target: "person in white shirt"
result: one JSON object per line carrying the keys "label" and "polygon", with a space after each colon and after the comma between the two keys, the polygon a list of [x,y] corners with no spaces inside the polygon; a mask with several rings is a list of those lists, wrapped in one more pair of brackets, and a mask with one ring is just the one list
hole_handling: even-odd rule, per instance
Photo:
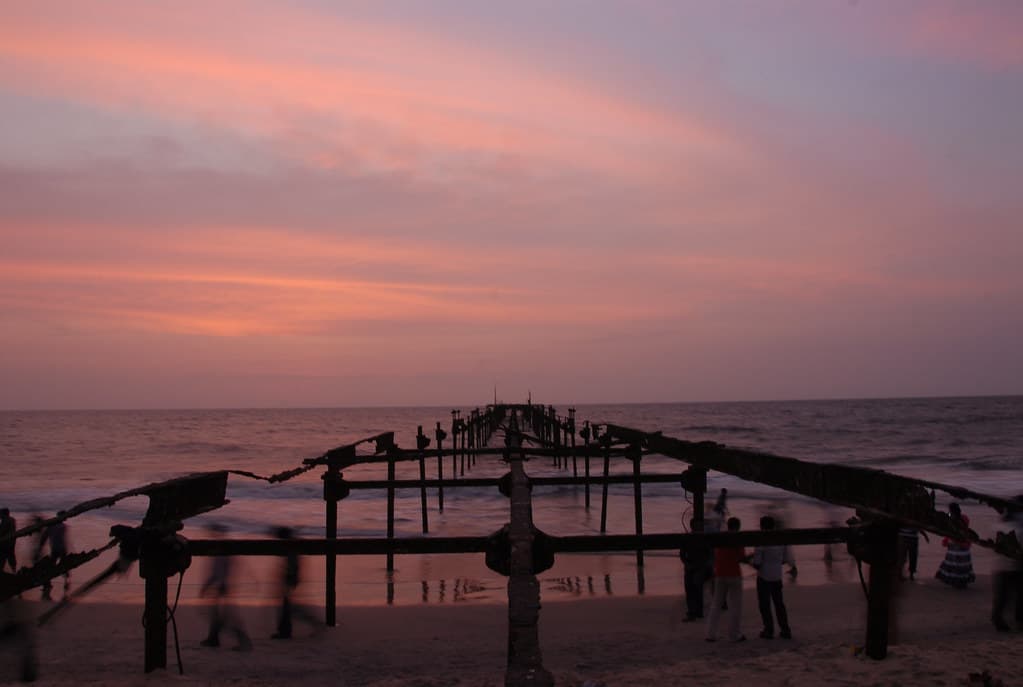
{"label": "person in white shirt", "polygon": [[[780,632],[779,637],[790,640],[792,636],[782,592],[782,572],[783,564],[791,565],[790,574],[796,576],[797,569],[789,546],[785,545],[756,546],[752,559],[752,566],[757,569],[757,596],[763,627],[760,637],[771,640],[774,636],[774,619],[771,606],[773,604]],[[775,530],[775,522],[773,517],[766,515],[760,519],[761,530]]]}
{"label": "person in white shirt", "polygon": [[[1006,632],[1011,629],[1004,619],[1003,613],[1011,595],[1015,594],[1015,619],[1018,627],[1023,630],[1023,562],[998,554],[994,567],[992,621],[996,629],[1001,632]],[[1015,535],[1017,542],[1023,545],[1023,494],[1014,498],[1017,507],[1008,509],[1003,518],[1009,530],[1003,534],[1007,536]]]}

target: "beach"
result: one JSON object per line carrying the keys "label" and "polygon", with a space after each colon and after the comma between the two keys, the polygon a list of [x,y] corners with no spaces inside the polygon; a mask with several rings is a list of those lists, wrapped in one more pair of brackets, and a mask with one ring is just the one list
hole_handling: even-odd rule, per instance
{"label": "beach", "polygon": [[[749,641],[705,643],[703,623],[681,623],[684,609],[681,596],[627,596],[544,602],[540,617],[540,637],[545,667],[552,672],[558,685],[654,685],[727,684],[868,686],[919,685],[969,685],[969,674],[987,671],[1006,685],[1022,685],[1023,634],[997,634],[989,622],[990,578],[982,575],[970,589],[955,590],[930,579],[905,584],[899,608],[899,637],[891,644],[888,658],[877,662],[856,652],[863,642],[866,602],[859,583],[786,587],[786,594],[794,640],[762,640],[754,592],[747,587],[744,596],[743,630]],[[241,613],[255,646],[251,652],[232,651],[233,639],[227,636],[219,649],[199,647],[206,630],[205,608],[193,603],[180,605],[176,614],[185,675],[178,675],[171,631],[167,668],[144,676],[141,605],[82,602],[38,633],[41,669],[38,685],[73,685],[238,684],[263,686],[292,684],[388,687],[494,686],[503,684],[508,630],[506,606],[499,603],[470,603],[445,605],[340,607],[337,628],[297,626],[294,640],[269,640],[275,622],[273,606],[242,606]],[[10,645],[4,645],[2,680],[15,678]]]}

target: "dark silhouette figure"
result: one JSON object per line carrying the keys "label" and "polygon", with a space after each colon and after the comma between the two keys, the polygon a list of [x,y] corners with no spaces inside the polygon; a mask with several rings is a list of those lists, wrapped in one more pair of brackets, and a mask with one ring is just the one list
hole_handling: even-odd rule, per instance
{"label": "dark silhouette figure", "polygon": [[[59,521],[46,528],[40,536],[37,546],[37,550],[40,555],[44,545],[49,544],[51,558],[55,564],[59,564],[68,553],[68,527],[65,521]],[[49,579],[42,585],[42,599],[51,600],[52,583]],[[64,580],[63,593],[66,598],[70,588],[70,572],[64,572]],[[64,511],[57,512],[58,517],[64,516]]]}
{"label": "dark silhouette figure", "polygon": [[901,527],[899,530],[899,549],[898,568],[901,577],[904,568],[908,561],[908,566],[909,580],[915,580],[915,576],[917,569],[919,550],[919,538],[921,534],[926,541],[930,542],[928,534],[913,527]]}
{"label": "dark silhouette figure", "polygon": [[[713,574],[713,550],[703,542],[688,545],[679,552],[684,565],[684,583],[687,612],[683,622],[690,622],[704,617],[704,586]],[[693,532],[703,532],[703,521],[693,517],[690,522],[690,527]]]}
{"label": "dark silhouette figure", "polygon": [[[942,542],[947,549],[946,555],[936,574],[936,578],[950,585],[964,590],[969,584],[975,581],[970,548],[972,544],[967,540],[957,540],[946,537]],[[949,507],[950,519],[964,529],[969,525],[969,519],[962,513],[958,503],[951,503]]]}
{"label": "dark silhouette figure", "polygon": [[[251,649],[252,645],[238,615],[229,602],[230,586],[232,575],[232,562],[230,556],[217,556],[212,561],[208,577],[200,589],[200,596],[214,595],[210,613],[210,623],[207,637],[199,643],[206,647],[220,647],[220,631],[227,630],[233,632],[237,640],[236,650],[247,651]],[[211,536],[221,538],[227,529],[220,525],[210,525],[209,530]]]}
{"label": "dark silhouette figure", "polygon": [[10,514],[10,510],[3,507],[0,511],[0,542],[0,571],[4,570],[6,566],[10,566],[12,572],[17,572],[16,545],[16,540],[14,536],[17,529],[16,521]]}
{"label": "dark silhouette figure", "polygon": [[[739,564],[747,559],[743,547],[719,547],[714,550],[715,586],[714,597],[708,620],[706,640],[711,642],[716,641],[718,625],[722,612],[722,607],[727,599],[730,616],[728,637],[734,642],[744,642],[746,638],[741,632],[742,596],[742,574]],[[738,532],[741,527],[741,521],[733,516],[727,520],[727,532]]]}
{"label": "dark silhouette figure", "polygon": [[[785,545],[756,546],[752,559],[752,566],[757,569],[757,591],[758,605],[764,627],[759,637],[766,639],[774,639],[774,618],[772,614],[772,603],[776,615],[781,638],[788,639],[792,637],[782,591],[783,564],[788,564],[793,578],[798,572],[789,546]],[[760,529],[766,531],[775,529],[776,525],[773,516],[763,516],[760,520]]]}
{"label": "dark silhouette figure", "polygon": [[[299,584],[300,578],[300,558],[296,553],[290,552],[285,555],[279,583],[279,594],[281,601],[278,617],[277,630],[270,638],[275,639],[291,639],[293,629],[292,614],[317,629],[321,628],[320,621],[311,613],[303,607],[293,605],[291,599],[292,594]],[[290,527],[279,527],[274,530],[274,535],[283,540],[289,540],[293,538],[293,533]]]}
{"label": "dark silhouette figure", "polygon": [[[993,579],[992,623],[999,632],[1006,632],[1011,629],[1006,622],[1003,613],[1011,597],[1015,595],[1015,619],[1018,629],[1023,630],[1023,562],[1003,556],[997,556]],[[1007,536],[1014,535],[1019,543],[1023,544],[1023,494],[1014,498],[1016,505],[1005,512],[1004,521],[1009,525]]]}
{"label": "dark silhouette figure", "polygon": [[[26,603],[19,598],[12,598],[0,603],[0,641],[6,643],[10,640],[19,647],[19,680],[23,682],[34,682],[38,675],[38,663],[35,643],[34,620]],[[7,575],[7,573],[0,571],[0,575]]]}

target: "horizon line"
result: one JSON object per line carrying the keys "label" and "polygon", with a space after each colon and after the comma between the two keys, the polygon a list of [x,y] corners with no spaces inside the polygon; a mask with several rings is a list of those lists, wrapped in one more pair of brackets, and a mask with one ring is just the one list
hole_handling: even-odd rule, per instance
{"label": "horizon line", "polygon": [[[38,407],[22,408],[0,408],[0,413],[39,412],[137,412],[279,410],[376,410],[399,409],[444,409],[485,408],[493,403],[479,404],[398,404],[388,405],[278,406],[165,406],[125,407],[85,407],[53,408]],[[819,403],[853,401],[889,401],[914,400],[972,399],[1021,398],[1023,393],[994,394],[975,394],[842,397],[751,399],[715,400],[711,401],[594,401],[574,403],[533,403],[538,406],[571,407],[602,406],[750,404],[787,403]],[[498,405],[520,405],[514,402],[499,401]]]}

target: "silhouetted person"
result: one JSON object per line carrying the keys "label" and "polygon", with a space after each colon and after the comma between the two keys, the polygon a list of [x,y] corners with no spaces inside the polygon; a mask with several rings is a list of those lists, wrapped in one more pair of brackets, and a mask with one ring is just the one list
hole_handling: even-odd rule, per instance
{"label": "silhouetted person", "polygon": [[10,510],[3,507],[0,511],[0,571],[2,571],[9,565],[12,573],[17,571],[16,547],[16,540],[14,536],[17,529],[16,521],[10,514]]}
{"label": "silhouetted person", "polygon": [[[207,637],[199,643],[207,647],[220,647],[220,631],[225,630],[233,632],[237,639],[236,650],[246,651],[251,649],[251,642],[237,614],[229,603],[230,587],[232,575],[232,562],[230,556],[218,556],[213,558],[208,576],[200,590],[200,596],[213,595],[213,604],[210,611],[210,623]],[[207,529],[213,537],[220,538],[226,530],[223,526],[214,524]]]}
{"label": "silhouetted person", "polygon": [[[758,605],[764,627],[759,637],[766,639],[774,639],[774,618],[772,614],[772,604],[776,615],[781,638],[788,639],[792,637],[782,591],[783,585],[782,580],[783,564],[790,565],[790,574],[795,576],[797,569],[789,546],[785,545],[756,546],[752,558],[752,566],[757,569],[757,591]],[[776,523],[772,516],[767,515],[760,518],[760,530],[769,531],[775,529]]]}
{"label": "silhouetted person", "polygon": [[[714,564],[715,584],[714,597],[708,620],[706,640],[711,642],[716,641],[718,625],[722,612],[722,605],[727,601],[730,616],[728,638],[735,642],[745,641],[745,637],[741,632],[742,596],[742,576],[740,564],[747,559],[743,547],[719,547],[714,550]],[[738,532],[741,527],[741,521],[734,517],[727,520],[727,531]]]}
{"label": "silhouetted person", "polygon": [[910,580],[915,580],[915,576],[917,569],[919,550],[919,538],[921,534],[929,542],[929,538],[926,532],[923,532],[914,527],[900,527],[899,532],[899,540],[898,569],[901,577],[903,569],[908,561],[908,571]]}
{"label": "silhouetted person", "polygon": [[[301,606],[293,606],[290,597],[300,582],[300,558],[295,552],[289,552],[285,555],[279,583],[279,595],[281,599],[281,604],[278,617],[277,630],[270,638],[277,639],[290,639],[292,635],[292,614],[318,629],[321,623],[314,615]],[[283,540],[289,540],[293,538],[293,533],[290,527],[279,527],[274,530],[274,535]]]}
{"label": "silhouetted person", "polygon": [[[1015,619],[1018,629],[1023,630],[1023,562],[998,555],[994,564],[993,589],[992,621],[996,629],[1002,633],[1011,629],[1004,619],[1003,613],[1011,597],[1015,595]],[[1009,509],[1004,516],[1004,520],[1008,525],[1008,534],[1014,534],[1018,543],[1023,544],[1023,494],[1014,498],[1016,506]]]}
{"label": "silhouetted person", "polygon": [[[964,590],[967,585],[975,581],[970,548],[972,544],[967,539],[959,540],[946,537],[943,541],[943,545],[947,547],[946,555],[935,576],[947,584]],[[960,527],[966,528],[970,520],[962,513],[958,503],[950,503],[949,508],[950,519]]]}
{"label": "silhouetted person", "polygon": [[727,497],[728,493],[726,487],[721,489],[709,516],[705,518],[704,525],[704,531],[709,532],[721,532],[724,528],[727,515]]}
{"label": "silhouetted person", "polygon": [[[713,574],[713,551],[705,542],[701,541],[686,546],[679,552],[684,565],[684,583],[687,612],[683,622],[690,622],[704,617],[704,586]],[[703,521],[693,517],[690,521],[690,528],[692,532],[703,532]]]}
{"label": "silhouetted person", "polygon": [[[68,527],[65,521],[59,521],[47,527],[43,532],[37,545],[40,551],[45,544],[49,543],[50,556],[55,564],[59,564],[68,554]],[[47,600],[51,599],[52,582],[48,580],[42,585],[42,599]],[[65,572],[63,592],[66,597],[70,587],[70,572]],[[60,511],[56,514],[59,518],[64,515],[65,511]]]}
{"label": "silhouetted person", "polygon": [[[6,643],[10,640],[17,645],[19,652],[19,680],[23,682],[32,682],[36,680],[38,673],[38,663],[36,653],[35,641],[34,620],[26,603],[19,598],[10,598],[0,604],[0,641]],[[6,572],[0,571],[0,575],[7,576]]]}

